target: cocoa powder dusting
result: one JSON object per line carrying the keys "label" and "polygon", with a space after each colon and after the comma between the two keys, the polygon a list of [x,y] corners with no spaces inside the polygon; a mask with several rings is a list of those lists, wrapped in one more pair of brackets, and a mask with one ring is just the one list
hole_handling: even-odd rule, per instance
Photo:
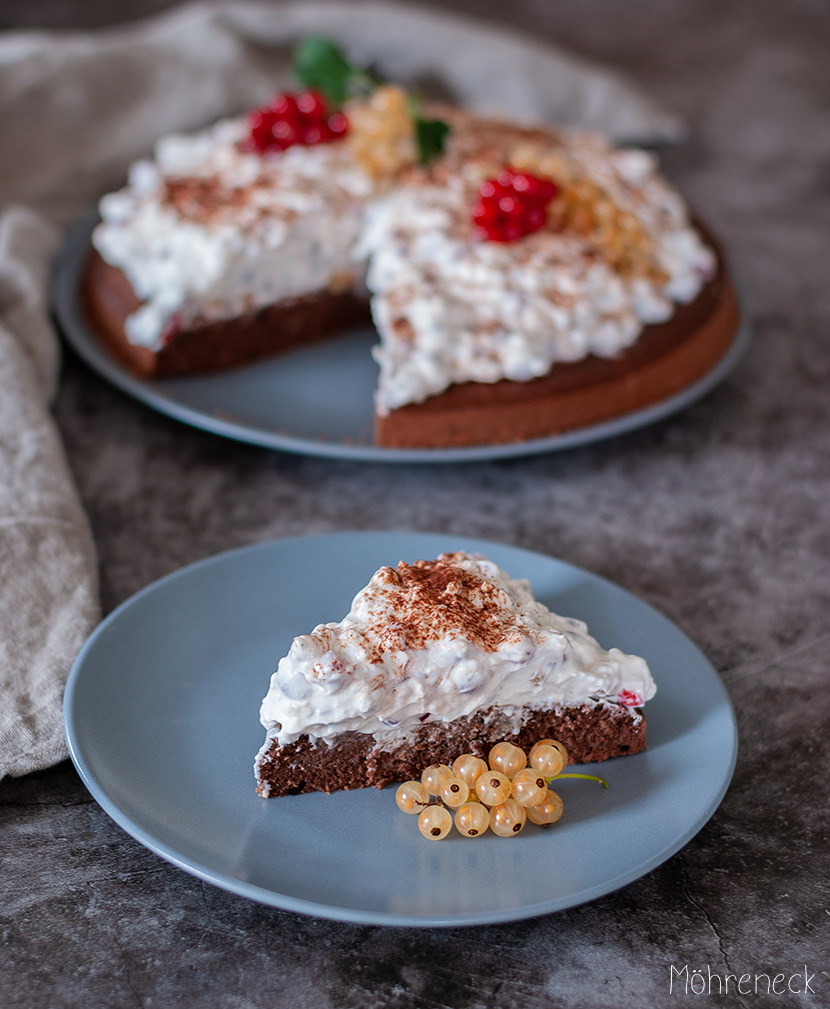
{"label": "cocoa powder dusting", "polygon": [[229,188],[214,177],[168,178],[164,180],[164,188],[161,198],[162,204],[174,208],[181,217],[201,223],[207,223],[221,210],[231,207],[242,207],[250,197],[246,188]]}
{"label": "cocoa powder dusting", "polygon": [[453,563],[453,555],[446,555],[434,561],[418,561],[411,565],[401,562],[397,565],[395,582],[387,576],[383,581],[393,590],[395,616],[372,628],[371,633],[376,636],[381,652],[424,648],[428,642],[444,636],[457,635],[486,651],[493,653],[508,635],[513,624],[510,611],[504,608],[505,596],[501,590],[481,577]]}

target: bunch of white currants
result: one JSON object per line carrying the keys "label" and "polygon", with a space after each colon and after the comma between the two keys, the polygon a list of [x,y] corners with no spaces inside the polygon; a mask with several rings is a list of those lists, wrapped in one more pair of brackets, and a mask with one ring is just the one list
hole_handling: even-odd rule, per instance
{"label": "bunch of white currants", "polygon": [[556,740],[544,739],[535,744],[528,755],[523,749],[508,741],[499,742],[490,750],[487,761],[470,753],[460,755],[451,765],[433,764],[424,770],[419,781],[406,781],[396,791],[396,803],[403,812],[417,814],[420,833],[428,839],[439,840],[447,836],[454,824],[459,833],[470,838],[481,836],[489,829],[498,836],[510,837],[519,833],[528,821],[544,826],[557,822],[563,813],[563,804],[559,795],[548,787],[550,781],[559,777],[590,777],[581,775],[562,775],[569,758],[565,746]]}

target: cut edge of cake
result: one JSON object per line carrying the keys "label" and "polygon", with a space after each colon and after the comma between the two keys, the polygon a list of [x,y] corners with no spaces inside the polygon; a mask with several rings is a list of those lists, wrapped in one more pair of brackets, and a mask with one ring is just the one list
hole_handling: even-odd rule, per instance
{"label": "cut edge of cake", "polygon": [[646,746],[646,719],[642,709],[607,704],[603,705],[573,705],[530,711],[519,732],[512,732],[507,721],[500,723],[497,709],[490,709],[487,720],[480,716],[417,729],[412,739],[388,750],[365,733],[349,732],[331,743],[304,736],[294,742],[281,746],[273,734],[268,735],[255,761],[256,792],[264,798],[316,791],[328,792],[368,787],[381,788],[391,783],[420,778],[424,769],[433,764],[451,764],[460,754],[469,753],[485,759],[494,744],[506,740],[528,751],[539,740],[552,737],[566,746],[571,764],[598,762],[643,751]]}

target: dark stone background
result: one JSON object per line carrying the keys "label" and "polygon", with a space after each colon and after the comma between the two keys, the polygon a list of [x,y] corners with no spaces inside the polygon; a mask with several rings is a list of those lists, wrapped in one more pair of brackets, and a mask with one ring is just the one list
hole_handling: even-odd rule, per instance
{"label": "dark stone background", "polygon": [[[830,452],[828,446],[830,358],[830,170],[830,8],[820,0],[650,0],[629,5],[610,0],[481,0],[441,5],[528,30],[621,70],[688,120],[689,140],[664,156],[665,171],[704,211],[730,249],[755,315],[754,343],[744,363],[715,393],[674,419],[601,445],[539,458],[437,468],[362,465],[277,454],[220,440],[160,417],[109,387],[70,357],[55,410],[100,550],[103,600],[106,611],[149,582],[183,564],[235,546],[301,533],[358,528],[413,528],[479,535],[550,553],[608,577],[661,609],[700,645],[722,674],[737,712],[742,744],[733,784],[711,822],[677,856],[622,891],[565,913],[511,925],[452,931],[347,926],[268,909],[203,884],[155,857],[116,827],[89,796],[70,764],[0,785],[0,1006],[9,1009],[193,1006],[227,1009],[434,1009],[510,1009],[669,1006],[674,1000],[724,1006],[817,1006],[830,1004],[830,926],[828,714]],[[816,996],[668,996],[670,964],[722,973],[814,971]],[[157,0],[3,0],[0,27],[93,27],[167,7]]]}

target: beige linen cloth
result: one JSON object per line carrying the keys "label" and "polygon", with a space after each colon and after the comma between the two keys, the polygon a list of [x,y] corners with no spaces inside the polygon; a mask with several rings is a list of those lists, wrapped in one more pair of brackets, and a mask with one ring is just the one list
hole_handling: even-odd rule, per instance
{"label": "beige linen cloth", "polygon": [[137,24],[91,33],[23,32],[0,35],[0,594],[0,778],[46,767],[66,757],[61,708],[65,678],[84,640],[99,619],[95,552],[90,532],[49,407],[58,377],[58,344],[48,316],[48,272],[66,225],[92,208],[100,194],[121,184],[128,163],[149,153],[159,134],[194,128],[262,102],[290,81],[291,51],[298,40],[314,32],[337,38],[355,62],[370,63],[383,75],[414,87],[427,97],[451,98],[479,110],[598,128],[623,141],[672,142],[680,136],[680,123],[618,76],[555,49],[484,24],[417,8],[374,2],[231,2],[190,4]]}

